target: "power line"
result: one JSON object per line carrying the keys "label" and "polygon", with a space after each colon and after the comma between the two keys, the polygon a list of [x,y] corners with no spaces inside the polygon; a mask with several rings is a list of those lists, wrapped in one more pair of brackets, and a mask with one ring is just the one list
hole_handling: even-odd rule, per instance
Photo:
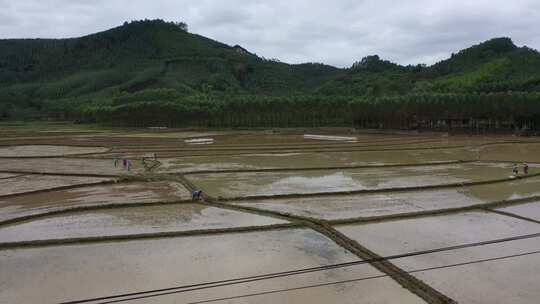
{"label": "power line", "polygon": [[[375,279],[388,277],[390,275],[385,274],[381,275],[360,278],[340,281],[310,285],[292,288],[273,290],[230,297],[218,298],[187,303],[190,304],[200,304],[245,298],[266,295],[287,292],[322,287],[334,285],[364,281]],[[538,251],[530,252],[494,258],[478,260],[460,263],[441,266],[419,269],[405,272],[408,274],[436,270],[456,267],[488,262],[520,257],[532,255],[536,254],[540,254],[540,250]]]}
{"label": "power line", "polygon": [[354,266],[404,258],[436,253],[489,245],[503,243],[513,241],[529,239],[540,237],[540,233],[531,234],[480,242],[466,244],[427,250],[376,258],[358,261],[294,270],[261,275],[244,277],[204,283],[180,286],[168,288],[137,292],[121,294],[110,296],[64,302],[59,304],[76,304],[91,303],[101,301],[107,301],[98,304],[109,304],[148,298],[172,294],[183,293],[193,291],[248,283],[252,282],[316,272],[349,267]]}

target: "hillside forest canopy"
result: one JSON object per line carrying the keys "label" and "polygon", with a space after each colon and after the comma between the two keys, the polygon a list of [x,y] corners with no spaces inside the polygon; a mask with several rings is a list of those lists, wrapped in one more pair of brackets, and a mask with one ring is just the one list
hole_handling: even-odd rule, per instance
{"label": "hillside forest canopy", "polygon": [[534,49],[516,46],[510,38],[495,38],[455,53],[451,57],[430,66],[420,65],[402,66],[373,55],[361,59],[349,68],[342,69],[319,63],[289,64],[259,56],[238,45],[230,46],[190,32],[186,23],[157,20],[132,21],[107,31],[78,38],[62,39],[16,39],[0,40],[0,120],[53,119],[121,126],[216,127],[306,127],[339,126],[363,128],[380,128],[485,131],[506,130],[535,133],[540,130],[540,53]]}

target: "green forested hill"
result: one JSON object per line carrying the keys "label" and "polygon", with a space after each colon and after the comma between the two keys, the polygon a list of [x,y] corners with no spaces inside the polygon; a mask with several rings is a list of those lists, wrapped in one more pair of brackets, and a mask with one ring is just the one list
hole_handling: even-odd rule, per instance
{"label": "green forested hill", "polygon": [[[165,22],[161,20],[133,21],[107,31],[79,38],[65,39],[32,39],[0,40],[0,118],[5,119],[51,117],[111,123],[185,125],[191,124],[241,126],[342,124],[381,125],[382,110],[396,115],[396,110],[400,108],[399,126],[417,125],[433,104],[444,105],[446,113],[441,119],[462,117],[465,110],[484,108],[486,100],[492,100],[490,113],[500,110],[502,99],[506,105],[527,100],[527,112],[522,106],[515,108],[530,116],[540,91],[540,53],[526,47],[519,48],[508,38],[496,38],[461,51],[434,65],[401,66],[374,56],[365,57],[346,70],[316,63],[292,65],[262,58],[239,46],[231,46],[188,32],[186,24]],[[496,118],[514,121],[520,114],[516,112],[513,116]],[[484,118],[489,114],[467,113],[470,117]],[[536,116],[525,119],[536,121]]]}

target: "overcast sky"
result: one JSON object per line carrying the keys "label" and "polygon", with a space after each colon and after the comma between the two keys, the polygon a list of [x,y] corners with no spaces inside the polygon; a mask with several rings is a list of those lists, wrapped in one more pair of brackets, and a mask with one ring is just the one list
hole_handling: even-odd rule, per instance
{"label": "overcast sky", "polygon": [[511,37],[517,45],[540,49],[540,0],[410,0],[406,1],[382,0],[162,0],[0,0],[0,38],[58,38],[79,36],[105,30],[130,20],[160,18],[169,21],[186,21],[191,31],[231,45],[238,44],[259,55],[268,58],[276,58],[288,63],[321,62],[346,68],[366,55],[377,54],[386,59],[403,64],[432,63],[447,57],[453,52],[491,38],[504,36]]}

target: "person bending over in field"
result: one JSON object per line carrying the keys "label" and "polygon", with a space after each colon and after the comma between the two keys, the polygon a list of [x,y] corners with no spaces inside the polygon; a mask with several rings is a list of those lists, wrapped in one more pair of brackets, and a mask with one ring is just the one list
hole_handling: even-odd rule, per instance
{"label": "person bending over in field", "polygon": [[514,164],[513,169],[513,173],[515,177],[516,175],[516,178],[519,174],[518,165],[516,164]]}
{"label": "person bending over in field", "polygon": [[193,190],[192,196],[192,200],[200,200],[202,197],[202,190],[195,190],[194,192]]}

